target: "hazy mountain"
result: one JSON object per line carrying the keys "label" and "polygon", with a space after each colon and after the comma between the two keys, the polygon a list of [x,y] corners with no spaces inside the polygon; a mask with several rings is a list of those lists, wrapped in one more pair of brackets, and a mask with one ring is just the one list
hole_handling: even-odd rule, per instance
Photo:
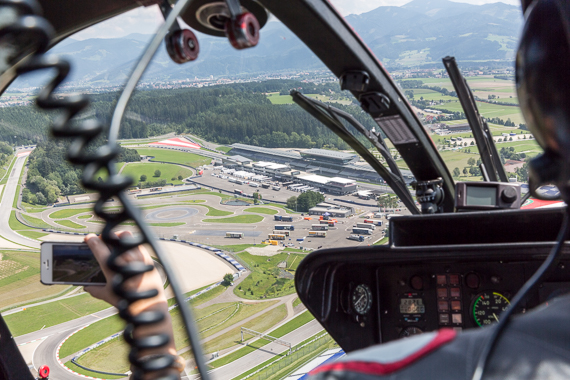
{"label": "hazy mountain", "polygon": [[[479,6],[442,0],[415,0],[401,7],[383,6],[361,15],[350,15],[345,17],[386,67],[391,68],[416,66],[432,62],[438,63],[445,55],[454,55],[461,61],[501,60],[508,62],[512,60],[522,25],[522,16],[519,8],[501,3],[488,4]],[[239,51],[231,48],[227,40],[198,34],[201,52],[197,62],[180,65],[173,63],[167,55],[163,44],[145,75],[145,80],[174,80],[198,77],[263,73],[269,73],[286,70],[309,70],[323,67],[322,63],[287,29],[278,21],[268,23],[262,31],[260,44],[256,48]],[[113,39],[91,39],[80,41],[69,39],[57,45],[51,52],[67,57],[73,61],[73,70],[70,80],[95,85],[119,84],[123,82],[152,36],[140,34],[131,34],[125,37]],[[32,75],[17,80],[16,86],[37,85],[38,75]]]}

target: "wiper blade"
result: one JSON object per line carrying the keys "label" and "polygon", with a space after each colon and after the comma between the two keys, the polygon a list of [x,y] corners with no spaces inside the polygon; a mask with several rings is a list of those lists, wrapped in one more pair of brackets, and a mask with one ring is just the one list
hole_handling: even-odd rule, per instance
{"label": "wiper blade", "polygon": [[[344,141],[371,165],[375,170],[392,189],[410,211],[413,214],[419,214],[419,211],[412,196],[407,187],[401,173],[389,151],[382,137],[375,133],[368,130],[363,126],[351,115],[341,110],[305,96],[294,89],[291,93],[293,101],[299,105],[327,127]],[[346,120],[349,123],[358,131],[364,135],[380,153],[388,163],[389,170],[351,133],[346,128],[339,118]]]}
{"label": "wiper blade", "polygon": [[473,95],[458,67],[454,57],[444,57],[443,61],[466,116],[469,125],[473,133],[480,155],[483,166],[482,171],[487,173],[488,180],[495,182],[499,179],[503,182],[508,182],[506,173],[502,164],[491,133],[487,123],[481,116],[479,112]]}

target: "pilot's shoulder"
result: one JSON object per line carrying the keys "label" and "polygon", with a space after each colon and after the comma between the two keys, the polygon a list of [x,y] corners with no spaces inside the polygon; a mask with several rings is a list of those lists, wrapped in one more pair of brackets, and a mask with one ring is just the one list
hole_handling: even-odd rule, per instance
{"label": "pilot's shoulder", "polygon": [[341,373],[352,374],[378,376],[389,375],[405,368],[454,340],[456,336],[456,332],[451,329],[442,329],[436,332],[428,333],[412,338],[400,340],[357,351],[338,361],[330,364],[321,366],[311,372],[315,379],[326,379],[330,374],[334,373],[342,377]]}

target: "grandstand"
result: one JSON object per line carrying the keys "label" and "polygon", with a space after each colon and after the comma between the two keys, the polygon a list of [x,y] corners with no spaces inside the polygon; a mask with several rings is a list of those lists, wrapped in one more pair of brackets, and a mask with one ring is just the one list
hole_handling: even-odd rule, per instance
{"label": "grandstand", "polygon": [[[296,151],[286,151],[277,149],[260,147],[237,143],[231,145],[232,149],[229,154],[243,156],[258,161],[288,165],[288,169],[284,168],[274,171],[275,177],[279,179],[288,180],[302,172],[321,175],[329,177],[341,177],[350,179],[354,181],[361,181],[382,184],[383,180],[369,164],[358,162],[358,156],[354,154],[350,154],[342,152],[313,149],[304,150],[300,154]],[[402,170],[405,182],[409,184],[414,178],[411,172],[407,170]],[[253,167],[255,172],[261,174],[266,174],[259,167]]]}

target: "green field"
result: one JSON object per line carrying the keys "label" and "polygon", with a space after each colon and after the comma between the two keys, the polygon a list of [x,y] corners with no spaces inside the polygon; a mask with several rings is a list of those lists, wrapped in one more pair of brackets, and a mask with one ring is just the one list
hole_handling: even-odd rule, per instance
{"label": "green field", "polygon": [[245,208],[244,212],[258,213],[262,214],[273,215],[278,214],[278,211],[273,209],[262,207],[250,207],[246,209]]}
{"label": "green field", "polygon": [[49,235],[49,233],[46,233],[38,231],[31,230],[27,230],[25,231],[18,231],[18,234],[34,239],[38,239],[45,236]]}
{"label": "green field", "polygon": [[11,306],[27,304],[47,299],[71,289],[71,287],[62,285],[46,286],[40,283],[40,252],[14,251],[5,250],[7,251],[0,251],[2,258],[0,261],[0,310],[5,310]]}
{"label": "green field", "polygon": [[153,161],[160,161],[173,163],[178,164],[187,165],[195,168],[199,166],[209,164],[211,161],[211,159],[206,157],[190,153],[183,152],[164,149],[152,148],[137,148],[138,154],[149,156],[154,156]]}
{"label": "green field", "polygon": [[[280,95],[276,93],[267,94],[267,98],[270,100],[272,104],[292,104],[294,103],[290,95]],[[335,99],[331,99],[327,96],[315,94],[307,94],[308,97],[316,99],[322,102],[332,103],[349,104],[353,102],[347,98]]]}
{"label": "green field", "polygon": [[49,208],[44,206],[38,205],[33,205],[25,202],[21,202],[21,207],[24,208],[25,211],[29,213],[36,213],[41,212],[48,209]]}
{"label": "green field", "polygon": [[[126,166],[121,174],[132,177],[135,182],[138,182],[143,174],[147,176],[147,181],[155,181],[163,179],[167,181],[167,183],[180,184],[184,183],[180,179],[179,181],[178,176],[182,176],[184,179],[190,176],[194,173],[189,169],[172,164],[152,163],[133,163]],[[157,169],[161,172],[160,177],[155,177],[154,174]],[[171,178],[176,178],[175,180],[171,180]]]}
{"label": "green field", "polygon": [[[502,105],[491,104],[482,102],[477,102],[477,106],[482,116],[489,118],[498,117],[506,121],[510,118],[515,124],[524,123],[523,117],[519,107]],[[458,100],[454,100],[454,101],[446,103],[442,105],[436,105],[430,106],[430,108],[437,109],[443,109],[455,112],[463,112],[463,108]]]}
{"label": "green field", "polygon": [[93,217],[93,215],[89,214],[85,215],[83,215],[76,217],[79,219],[89,219]]}
{"label": "green field", "polygon": [[[23,230],[33,230],[33,228],[27,226],[19,222],[16,216],[15,211],[11,211],[9,221],[9,225],[11,229],[16,231]],[[51,226],[40,219],[27,215],[21,214],[22,218],[30,224],[37,227],[42,228],[50,228]]]}
{"label": "green field", "polygon": [[[247,252],[243,252],[236,255],[242,260],[247,263],[252,272],[249,276],[244,279],[238,286],[234,288],[234,292],[237,296],[249,299],[256,299],[280,297],[294,292],[295,290],[293,278],[296,268],[306,255],[294,253],[280,253],[271,257],[251,255]],[[277,265],[283,262],[286,264],[284,269],[278,268]]]}
{"label": "green field", "polygon": [[76,223],[70,220],[57,220],[56,223],[69,228],[76,229],[85,229],[86,227],[86,226]]}
{"label": "green field", "polygon": [[374,243],[374,245],[384,245],[388,243],[389,239],[389,237],[387,236],[383,238]]}
{"label": "green field", "polygon": [[[497,150],[500,150],[503,146],[508,148],[513,147],[515,148],[515,152],[520,153],[526,153],[527,155],[534,156],[543,153],[543,149],[539,146],[536,140],[515,140],[517,141],[496,143]],[[478,153],[478,149],[475,147],[471,147],[471,152]]]}
{"label": "green field", "polygon": [[220,210],[210,206],[204,205],[199,205],[199,206],[207,208],[209,210],[206,216],[226,216],[231,215],[234,213],[232,212]]}
{"label": "green field", "polygon": [[215,148],[217,149],[215,150],[226,152],[224,153],[228,153],[232,148],[233,147],[223,146],[219,146]]}
{"label": "green field", "polygon": [[81,330],[65,341],[60,350],[60,358],[63,358],[75,353],[111,335],[124,329],[125,323],[118,315],[114,315],[96,322]]}
{"label": "green field", "polygon": [[[194,309],[194,313],[197,323],[197,328],[201,333],[201,337],[205,338],[223,329],[233,325],[271,306],[275,302],[266,302],[248,305],[234,302],[217,304],[200,309]],[[126,345],[122,338],[117,338],[91,351],[80,358],[79,363],[90,368],[114,372],[125,372],[128,368],[127,355],[116,354],[126,352]],[[173,324],[174,337],[177,349],[189,346],[184,325],[179,317],[179,309],[173,309],[171,313]],[[96,332],[105,326],[95,326],[84,330],[90,330],[85,333],[87,341],[83,341],[83,345],[89,342],[96,342],[98,337],[103,334]],[[118,326],[113,322],[108,322],[106,337],[116,331]],[[73,342],[73,346],[66,348],[67,352],[73,351],[80,345]],[[216,344],[227,344],[227,338]],[[272,310],[263,316],[271,315]],[[232,345],[230,338],[230,347]]]}
{"label": "green field", "polygon": [[49,327],[93,313],[111,307],[108,303],[96,299],[87,294],[81,295],[32,307],[18,313],[7,315],[5,319],[13,335],[18,336],[41,329],[43,327]]}
{"label": "green field", "polygon": [[[65,341],[60,350],[60,357],[63,358],[76,352],[123,329],[124,327],[124,321],[117,315],[112,316],[91,324],[72,336],[72,337]],[[190,304],[194,306],[216,297],[227,288],[219,286],[195,298]],[[184,294],[187,297],[199,291],[208,287],[209,285]],[[175,304],[175,300],[169,298],[169,305]]]}
{"label": "green field", "polygon": [[11,161],[9,166],[5,173],[9,173],[4,176],[4,178],[0,181],[0,185],[4,185],[6,184],[11,172],[16,161],[15,156]]}
{"label": "green field", "polygon": [[[246,347],[244,347],[209,364],[210,367],[214,368],[218,368],[236,360],[260,348],[269,343],[269,341],[264,339],[259,339],[254,342],[248,343]],[[304,312],[278,328],[269,332],[268,335],[276,338],[280,338],[293,331],[314,319],[314,317],[308,312]]]}
{"label": "green field", "polygon": [[[248,322],[229,331],[223,335],[207,342],[205,345],[205,352],[214,352],[234,346],[240,343],[240,328],[243,327],[257,331],[265,331],[276,325],[286,317],[287,313],[285,305],[281,305]],[[188,351],[186,355],[182,355],[188,357]]]}
{"label": "green field", "polygon": [[68,218],[75,215],[87,212],[92,212],[93,208],[91,207],[89,208],[71,208],[61,209],[57,211],[53,212],[49,214],[49,218],[54,219],[61,219]]}
{"label": "green field", "polygon": [[112,380],[115,379],[124,379],[127,377],[123,376],[120,376],[104,375],[94,372],[85,370],[82,368],[76,365],[70,361],[69,361],[64,364],[64,365],[70,369],[74,371],[83,375],[92,377],[93,378],[101,378],[102,376],[106,379]]}
{"label": "green field", "polygon": [[[285,352],[280,354],[241,374],[232,380],[244,379],[248,375],[269,365],[266,369],[262,370],[251,379],[278,380],[284,379],[289,374],[327,350],[334,348],[338,348],[338,345],[327,333],[317,341],[310,343],[316,336],[311,337],[292,348],[296,351],[297,347],[300,350],[287,357]],[[282,361],[277,362],[277,360],[285,357]],[[275,362],[275,366],[270,364]],[[302,345],[309,344],[306,346]]]}
{"label": "green field", "polygon": [[147,223],[151,226],[164,227],[172,227],[184,225],[187,223],[183,222],[169,222],[171,223],[165,222],[167,223]]}
{"label": "green field", "polygon": [[237,244],[235,245],[211,245],[214,247],[230,252],[234,253],[237,252],[241,252],[251,247],[265,247],[264,245],[256,244]]}
{"label": "green field", "polygon": [[260,222],[264,219],[262,216],[256,215],[240,215],[236,216],[227,218],[211,219],[203,219],[202,222],[219,223],[249,223],[247,224]]}
{"label": "green field", "polygon": [[294,210],[288,209],[285,205],[281,204],[273,203],[265,203],[265,205],[279,208],[283,210],[288,214],[300,214],[300,212],[295,212]]}

